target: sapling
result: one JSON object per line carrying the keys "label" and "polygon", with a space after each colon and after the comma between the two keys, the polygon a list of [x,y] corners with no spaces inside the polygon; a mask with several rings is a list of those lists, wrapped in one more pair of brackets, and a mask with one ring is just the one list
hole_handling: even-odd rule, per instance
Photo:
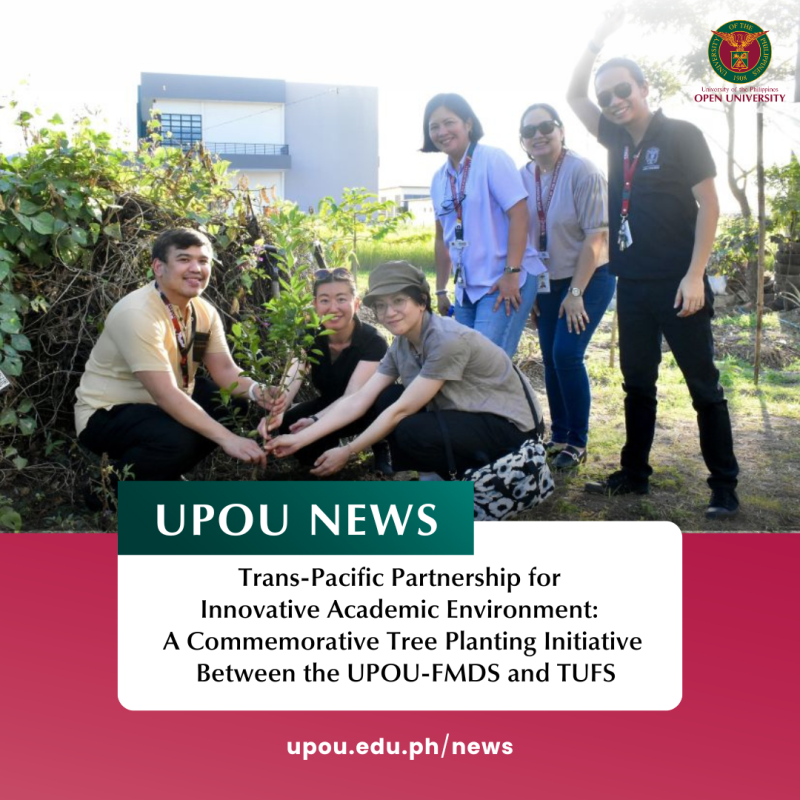
{"label": "sapling", "polygon": [[[279,293],[231,326],[230,336],[234,358],[243,369],[242,375],[256,381],[261,389],[277,395],[288,390],[297,373],[292,365],[303,367],[322,353],[312,349],[314,340],[327,317],[320,319],[313,307],[313,296],[310,290],[311,265],[299,262],[295,254],[291,229],[275,231],[275,242],[282,264]],[[265,408],[264,415],[267,430],[272,421],[274,412]],[[257,261],[259,252],[257,244],[252,253],[255,262],[251,269],[259,271]],[[233,386],[223,396],[228,395]]]}

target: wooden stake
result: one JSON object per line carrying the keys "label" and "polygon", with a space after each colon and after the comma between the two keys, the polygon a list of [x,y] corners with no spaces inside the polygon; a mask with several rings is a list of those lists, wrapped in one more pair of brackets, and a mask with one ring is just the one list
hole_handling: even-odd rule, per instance
{"label": "wooden stake", "polygon": [[765,239],[766,232],[765,223],[765,183],[763,153],[763,103],[759,102],[757,108],[757,170],[759,235],[758,254],[757,301],[757,310],[756,333],[754,367],[754,384],[758,386],[759,379],[764,297]]}
{"label": "wooden stake", "polygon": [[617,318],[617,309],[616,304],[613,312],[611,333],[609,355],[609,367],[614,369],[615,365],[615,349],[616,345],[618,321]]}

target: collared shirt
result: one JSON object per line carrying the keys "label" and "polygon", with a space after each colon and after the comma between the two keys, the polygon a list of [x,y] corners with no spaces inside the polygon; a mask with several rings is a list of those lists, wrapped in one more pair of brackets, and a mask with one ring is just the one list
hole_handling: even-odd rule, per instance
{"label": "collared shirt", "polygon": [[[526,274],[536,275],[546,270],[533,247],[526,247],[521,265],[507,263],[509,222],[507,212],[527,195],[520,176],[511,158],[503,150],[479,144],[475,147],[464,193],[463,214],[464,240],[468,242],[461,259],[465,287],[456,286],[458,301],[462,300],[464,288],[471,302],[478,302],[502,276],[505,266],[521,266],[520,285],[524,285]],[[454,270],[460,261],[457,249],[449,246],[455,239],[456,214],[454,209],[445,214],[442,206],[452,209],[453,200],[450,176],[455,177],[456,191],[460,194],[463,171],[466,158],[466,153],[455,171],[448,160],[434,175],[431,187],[431,196],[435,213],[443,229],[444,241],[448,245]]]}
{"label": "collared shirt", "polygon": [[[172,320],[159,294],[151,283],[125,296],[109,312],[104,328],[89,357],[76,396],[75,417],[77,434],[81,433],[95,410],[128,403],[155,404],[155,400],[134,373],[143,371],[172,372],[178,386],[182,386],[179,352]],[[216,309],[207,301],[201,297],[193,299],[192,306],[197,317],[196,332],[210,334],[206,354],[229,352],[222,323]],[[191,397],[197,365],[192,351],[188,360],[189,384],[185,391]]]}
{"label": "collared shirt", "polygon": [[[404,386],[408,386],[417,376],[445,382],[428,406],[428,410],[451,410],[478,413],[490,413],[507,419],[525,433],[536,426],[520,380],[505,352],[482,334],[449,318],[426,312],[422,325],[420,349],[416,350],[405,336],[396,336],[378,368],[379,373],[395,378],[400,378]],[[528,384],[538,416],[541,420],[541,409],[533,389]]]}
{"label": "collared shirt", "polygon": [[388,348],[387,342],[374,326],[364,323],[356,315],[354,319],[355,325],[350,345],[341,351],[338,357],[332,361],[330,356],[329,335],[318,335],[309,349],[321,351],[322,356],[315,356],[317,363],[311,363],[311,380],[325,404],[329,405],[344,395],[348,384],[356,368],[361,361],[378,362],[382,359]]}
{"label": "collared shirt", "polygon": [[[604,116],[600,118],[598,141],[608,149],[609,169],[609,255],[611,272],[623,278],[655,280],[683,276],[690,265],[694,244],[698,206],[691,188],[716,174],[716,168],[704,136],[696,126],[685,121],[666,118],[660,109],[654,115],[640,144],[636,146],[625,128],[613,123]],[[633,244],[622,252],[617,245],[622,199],[624,150],[627,145],[632,163],[636,151],[641,153],[633,178],[630,202],[629,223]]]}
{"label": "collared shirt", "polygon": [[[564,157],[554,192],[546,216],[547,238],[547,250],[550,257],[546,264],[551,278],[555,280],[570,278],[574,275],[586,235],[608,230],[607,184],[603,175],[592,162],[568,149]],[[530,217],[529,230],[529,243],[534,247],[539,243],[540,227],[536,201],[535,174],[535,163],[531,162],[521,168],[520,172],[528,195],[527,203]],[[553,172],[542,173],[542,199],[545,204],[550,190]],[[598,267],[608,262],[607,248],[601,250]]]}

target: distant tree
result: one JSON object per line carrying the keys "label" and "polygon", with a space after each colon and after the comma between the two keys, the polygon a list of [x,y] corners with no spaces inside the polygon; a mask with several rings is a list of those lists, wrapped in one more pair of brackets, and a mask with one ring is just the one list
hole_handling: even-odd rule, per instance
{"label": "distant tree", "polygon": [[347,237],[352,243],[351,257],[353,261],[353,266],[357,266],[357,245],[359,240],[364,238],[379,239],[396,230],[399,225],[411,218],[409,212],[397,209],[396,204],[392,200],[380,201],[377,196],[363,188],[344,188],[341,200],[337,202],[333,197],[329,196],[320,201],[318,209],[320,221],[335,232]]}

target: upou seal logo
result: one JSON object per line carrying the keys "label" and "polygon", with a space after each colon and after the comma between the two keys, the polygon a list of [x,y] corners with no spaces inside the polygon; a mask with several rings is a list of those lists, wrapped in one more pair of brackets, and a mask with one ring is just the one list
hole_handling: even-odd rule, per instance
{"label": "upou seal logo", "polygon": [[708,50],[709,60],[713,70],[726,81],[739,84],[751,83],[761,77],[768,67],[772,56],[771,44],[766,31],[749,21],[736,20],[726,23],[717,30],[713,31]]}

